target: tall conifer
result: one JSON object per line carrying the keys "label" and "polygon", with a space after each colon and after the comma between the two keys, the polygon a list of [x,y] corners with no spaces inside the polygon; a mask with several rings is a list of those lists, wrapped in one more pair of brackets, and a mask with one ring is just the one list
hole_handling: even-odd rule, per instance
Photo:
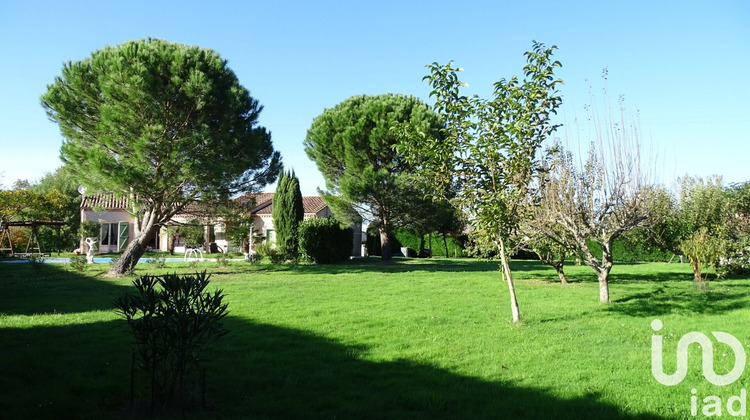
{"label": "tall conifer", "polygon": [[273,210],[272,212],[276,234],[276,242],[278,251],[284,255],[288,260],[298,260],[299,250],[298,227],[304,216],[304,212],[301,193],[298,179],[294,173],[283,172],[280,176],[276,191],[273,200]]}

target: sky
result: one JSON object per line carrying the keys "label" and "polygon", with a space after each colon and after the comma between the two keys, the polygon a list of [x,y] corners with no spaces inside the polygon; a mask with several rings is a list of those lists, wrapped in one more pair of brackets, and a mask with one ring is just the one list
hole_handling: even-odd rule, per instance
{"label": "sky", "polygon": [[3,59],[0,68],[0,185],[9,188],[18,178],[34,182],[61,165],[59,150],[63,140],[57,125],[48,119],[38,100],[66,62],[85,59],[95,50],[130,40],[151,37],[214,49],[226,60],[241,82],[264,107],[258,123],[271,131],[274,147],[281,152],[284,164],[298,174],[303,194],[310,196],[326,186],[322,176],[304,152],[303,142],[311,122],[317,115],[354,95],[392,93],[413,95],[430,104],[429,87],[422,79],[428,63],[452,61],[465,70],[461,77],[469,84],[466,93],[490,97],[493,82],[523,73],[524,52],[531,49],[533,40],[559,47],[554,56],[564,66],[555,73],[565,82],[560,89],[564,105],[559,117],[564,127],[557,132],[563,141],[588,141],[587,114],[593,109],[617,108],[620,101],[639,126],[642,144],[653,154],[658,181],[669,184],[682,175],[722,175],[726,183],[750,181],[750,107],[750,1],[727,1],[470,1],[249,1],[68,1],[0,0],[0,35]]}

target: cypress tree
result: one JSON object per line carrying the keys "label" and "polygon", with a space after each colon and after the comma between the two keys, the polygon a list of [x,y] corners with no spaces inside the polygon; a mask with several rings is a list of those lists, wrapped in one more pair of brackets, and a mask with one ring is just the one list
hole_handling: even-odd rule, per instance
{"label": "cypress tree", "polygon": [[272,213],[276,232],[276,242],[278,251],[284,255],[287,259],[297,261],[299,254],[299,242],[298,233],[299,223],[303,220],[304,212],[301,193],[298,179],[294,173],[282,172],[277,187],[273,200],[273,209]]}

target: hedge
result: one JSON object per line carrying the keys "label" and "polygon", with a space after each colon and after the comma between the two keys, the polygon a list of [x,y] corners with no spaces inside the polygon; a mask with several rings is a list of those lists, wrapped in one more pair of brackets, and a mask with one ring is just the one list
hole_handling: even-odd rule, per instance
{"label": "hedge", "polygon": [[353,244],[353,229],[350,227],[344,229],[335,218],[324,218],[320,219],[314,218],[302,222],[299,227],[300,248],[300,252],[307,256],[312,262],[323,264],[335,263],[349,259]]}

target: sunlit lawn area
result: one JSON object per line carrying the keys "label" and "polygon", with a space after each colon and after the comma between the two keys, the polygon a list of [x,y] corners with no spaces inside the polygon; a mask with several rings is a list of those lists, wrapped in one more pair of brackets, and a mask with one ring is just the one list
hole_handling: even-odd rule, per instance
{"label": "sunlit lawn area", "polygon": [[[665,372],[674,372],[676,343],[684,333],[722,331],[735,335],[745,346],[750,345],[750,279],[713,280],[709,293],[694,289],[688,264],[619,264],[614,267],[611,287],[612,305],[599,304],[596,280],[589,267],[566,266],[572,285],[557,284],[555,271],[535,262],[513,261],[523,324],[511,324],[506,286],[500,281],[496,263],[467,260],[401,260],[389,265],[370,258],[332,266],[252,266],[240,261],[223,268],[209,261],[190,268],[186,263],[169,263],[162,271],[140,263],[135,274],[207,270],[213,273],[212,285],[226,291],[230,314],[225,323],[231,332],[208,351],[206,408],[193,408],[185,415],[194,418],[690,418],[691,388],[697,390],[699,414],[704,396],[715,395],[726,400],[748,386],[749,372],[727,387],[713,386],[702,377],[698,346],[691,350],[688,377],[673,388],[659,384],[651,375],[651,320],[663,320]],[[96,263],[84,276],[57,265],[48,264],[36,275],[29,264],[0,264],[0,411],[2,418],[105,418],[141,415],[130,409],[130,367],[132,339],[126,325],[112,310],[112,299],[131,289],[131,278],[113,279],[101,277],[109,266]],[[735,363],[730,349],[714,341],[716,373],[727,373]],[[136,400],[144,401],[148,390],[143,376],[136,376]]]}

